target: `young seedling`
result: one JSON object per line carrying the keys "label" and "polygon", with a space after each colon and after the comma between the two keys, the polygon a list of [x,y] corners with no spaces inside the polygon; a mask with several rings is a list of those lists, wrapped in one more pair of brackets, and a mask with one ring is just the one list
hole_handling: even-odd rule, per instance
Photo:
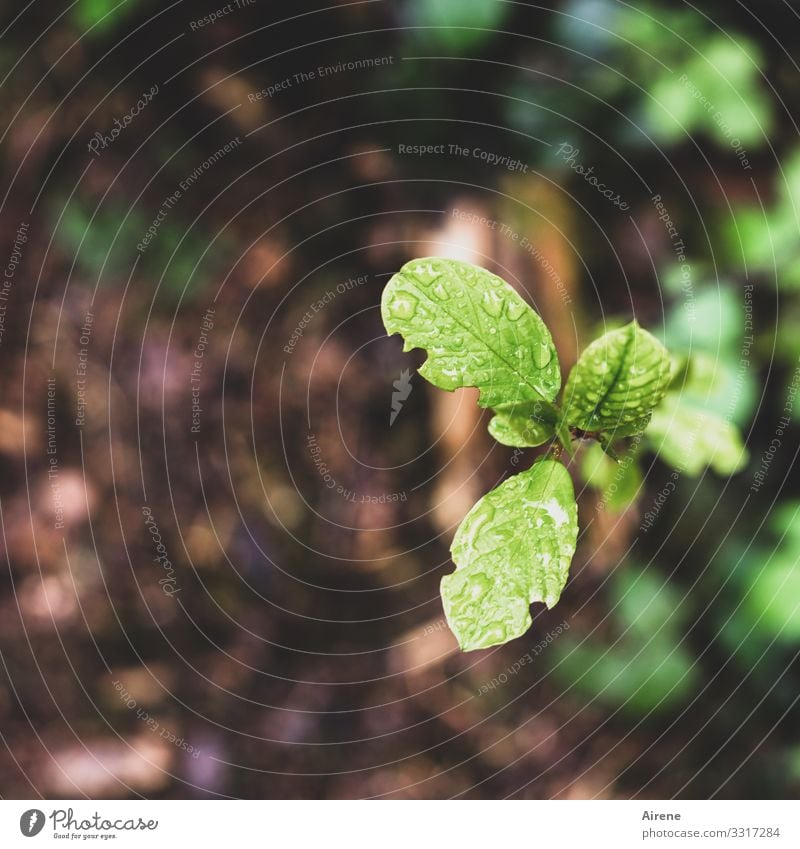
{"label": "young seedling", "polygon": [[[530,604],[541,601],[550,609],[559,601],[575,551],[578,531],[577,508],[571,476],[560,460],[562,449],[572,456],[574,440],[594,440],[612,457],[614,440],[643,433],[677,376],[665,347],[635,321],[603,335],[587,347],[571,371],[560,400],[561,376],[557,353],[550,332],[540,317],[507,282],[486,270],[466,263],[442,258],[424,258],[408,262],[388,283],[382,295],[382,316],[387,332],[404,336],[404,351],[422,347],[429,354],[419,373],[437,387],[451,391],[464,387],[479,388],[479,405],[494,410],[488,431],[501,444],[521,448],[551,444],[551,451],[480,499],[458,527],[450,550],[457,570],[441,580],[441,593],[446,618],[463,651],[499,645],[525,633],[531,625]],[[734,444],[735,468],[745,453]]]}

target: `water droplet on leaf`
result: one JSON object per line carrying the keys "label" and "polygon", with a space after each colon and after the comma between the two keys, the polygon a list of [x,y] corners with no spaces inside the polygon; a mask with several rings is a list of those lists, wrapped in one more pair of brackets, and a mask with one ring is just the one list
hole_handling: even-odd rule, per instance
{"label": "water droplet on leaf", "polygon": [[504,302],[500,294],[496,291],[492,289],[484,292],[481,303],[483,310],[492,317],[496,318],[502,315]]}
{"label": "water droplet on leaf", "polygon": [[391,303],[389,308],[391,313],[397,318],[403,320],[408,320],[414,317],[418,304],[418,300],[411,295],[406,293],[401,293]]}
{"label": "water droplet on leaf", "polygon": [[537,368],[541,369],[545,367],[550,363],[552,356],[549,345],[545,343],[539,343],[533,345],[532,355],[533,361]]}
{"label": "water droplet on leaf", "polygon": [[515,299],[510,299],[507,305],[507,314],[510,320],[515,321],[519,319],[525,312],[528,306],[523,302]]}

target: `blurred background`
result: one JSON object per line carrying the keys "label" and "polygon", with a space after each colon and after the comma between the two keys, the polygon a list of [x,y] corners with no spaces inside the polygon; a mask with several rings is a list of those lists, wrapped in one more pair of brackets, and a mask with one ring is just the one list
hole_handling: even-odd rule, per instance
{"label": "blurred background", "polygon": [[[0,506],[3,576],[0,585],[0,793],[3,797],[536,798],[791,797],[800,790],[800,595],[796,401],[800,352],[800,138],[800,8],[789,0],[754,5],[603,0],[365,0],[284,6],[259,0],[208,3],[80,0],[64,6],[37,1],[3,11],[0,26],[2,221],[0,303]],[[714,376],[690,403],[741,429],[750,459],[735,476],[695,467],[681,441],[643,448],[630,493],[585,486],[575,463],[582,531],[569,585],[555,610],[536,609],[530,634],[498,649],[462,654],[445,624],[438,593],[454,529],[477,498],[538,456],[493,443],[473,394],[436,391],[415,373],[425,357],[384,334],[379,307],[382,287],[404,261],[434,253],[486,265],[520,289],[550,325],[565,372],[595,333],[634,316],[676,352],[696,355]]]}

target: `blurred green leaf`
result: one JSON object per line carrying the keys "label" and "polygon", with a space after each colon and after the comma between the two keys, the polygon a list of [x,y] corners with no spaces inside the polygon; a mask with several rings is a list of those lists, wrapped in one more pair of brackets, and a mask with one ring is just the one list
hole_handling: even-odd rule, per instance
{"label": "blurred green leaf", "polygon": [[[740,668],[766,688],[773,689],[780,680],[785,669],[787,651],[796,649],[800,641],[800,608],[800,502],[790,501],[780,506],[770,520],[768,530],[758,534],[755,540],[734,539],[725,549],[714,568],[725,590],[726,603],[714,608],[720,642],[733,656]],[[782,698],[792,701],[796,695],[795,688],[789,686]]]}
{"label": "blurred green leaf", "polygon": [[740,425],[748,422],[756,399],[757,390],[753,368],[742,366],[744,342],[742,330],[744,317],[743,304],[739,303],[729,289],[720,287],[701,291],[692,300],[693,321],[687,321],[687,312],[682,304],[676,304],[670,312],[665,327],[665,343],[674,356],[687,357],[691,351],[692,379],[679,388],[695,406]]}
{"label": "blurred green leaf", "polygon": [[98,210],[93,218],[88,206],[78,196],[52,204],[50,211],[57,245],[74,260],[79,271],[92,277],[92,283],[124,285],[136,257],[140,256],[138,271],[155,280],[162,278],[159,295],[172,302],[182,295],[191,299],[207,285],[210,273],[225,247],[221,241],[212,254],[206,253],[202,262],[198,263],[207,246],[207,241],[196,231],[186,232],[184,223],[173,216],[164,221],[144,254],[137,254],[137,246],[150,223],[137,208],[129,209],[119,202],[111,201]]}
{"label": "blurred green leaf", "polygon": [[735,350],[739,345],[741,338],[742,312],[741,304],[730,290],[720,282],[714,285],[707,285],[694,292],[692,298],[692,320],[688,322],[686,311],[682,304],[676,305],[667,318],[664,343],[671,351],[694,350],[699,349],[716,355],[722,349]]}
{"label": "blurred green leaf", "polygon": [[765,563],[763,568],[753,581],[750,590],[744,602],[753,620],[757,622],[759,630],[765,632],[783,642],[795,644],[800,640],[800,570],[796,556],[791,558],[776,553],[773,559]]}
{"label": "blurred green leaf", "polygon": [[800,151],[795,151],[787,159],[782,168],[783,173],[778,182],[778,201],[773,205],[763,209],[760,205],[738,205],[721,220],[721,240],[728,262],[736,266],[745,266],[750,274],[758,272],[774,278],[782,288],[797,290],[800,286],[800,192]]}
{"label": "blurred green leaf", "polygon": [[92,30],[92,36],[113,28],[120,23],[136,6],[139,0],[79,0],[73,8],[73,18],[76,24],[84,31]]}
{"label": "blurred green leaf", "polygon": [[633,453],[625,454],[618,463],[611,459],[599,444],[593,442],[586,446],[580,461],[581,475],[588,484],[599,491],[602,503],[614,512],[624,510],[636,499],[643,481],[639,465]]}
{"label": "blurred green leaf", "polygon": [[685,599],[652,570],[639,571],[618,568],[611,581],[610,592],[621,635],[614,644],[606,644],[594,637],[581,640],[570,635],[563,637],[552,646],[557,662],[552,670],[567,685],[572,685],[588,699],[596,699],[635,715],[643,715],[680,706],[695,692],[699,676],[693,655],[681,641],[687,616]]}
{"label": "blurred green leaf", "polygon": [[729,475],[740,471],[747,463],[748,455],[737,427],[721,417],[694,405],[685,392],[673,391],[668,393],[654,413],[646,432],[648,442],[654,452],[664,463],[694,477],[699,476],[708,466],[720,475]]}
{"label": "blurred green leaf", "polygon": [[410,0],[407,11],[410,26],[430,28],[408,33],[415,44],[436,46],[452,54],[461,55],[491,39],[494,35],[492,30],[500,28],[511,10],[511,5],[499,0]]}
{"label": "blurred green leaf", "polygon": [[732,42],[728,34],[715,34],[706,39],[698,55],[692,44],[686,44],[683,60],[672,70],[661,70],[651,88],[651,97],[644,100],[644,116],[651,133],[657,140],[676,142],[699,131],[711,137],[722,147],[734,148],[731,142],[755,148],[766,141],[772,129],[772,115],[769,97],[761,90],[759,75],[762,60],[752,42],[740,35]]}
{"label": "blurred green leaf", "polygon": [[744,594],[742,605],[746,619],[760,631],[781,642],[795,644],[800,642],[800,502],[789,502],[782,505],[770,520],[770,529],[774,542],[769,553],[763,552],[760,557],[750,562],[749,574],[740,572]]}

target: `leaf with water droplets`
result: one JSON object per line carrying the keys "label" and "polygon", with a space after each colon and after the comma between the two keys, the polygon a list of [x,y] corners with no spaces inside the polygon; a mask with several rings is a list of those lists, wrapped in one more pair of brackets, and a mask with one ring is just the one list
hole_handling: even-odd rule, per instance
{"label": "leaf with water droplets", "polygon": [[463,387],[477,387],[480,391],[479,404],[486,408],[511,403],[555,400],[561,381],[557,355],[549,331],[540,317],[507,282],[483,269],[465,262],[435,257],[410,261],[390,279],[382,295],[382,317],[388,334],[399,333],[405,338],[404,351],[419,347],[427,350],[428,356],[419,373],[436,386],[451,391]]}
{"label": "leaf with water droplets", "polygon": [[532,468],[511,478],[481,499],[468,514],[456,533],[450,550],[457,571],[442,578],[441,591],[446,618],[462,649],[466,651],[498,645],[522,635],[531,626],[530,603],[542,602],[551,609],[559,599],[567,578],[577,539],[577,509],[571,477],[562,463],[545,459],[536,462]]}
{"label": "leaf with water droplets", "polygon": [[570,425],[589,431],[610,431],[618,435],[631,435],[644,429],[653,410],[663,398],[670,378],[670,359],[667,351],[659,341],[634,322],[604,335],[589,345],[571,371],[564,392],[564,420]]}
{"label": "leaf with water droplets", "polygon": [[512,447],[533,447],[541,445],[553,438],[556,432],[554,421],[542,420],[539,402],[530,403],[501,405],[494,410],[495,414],[489,424],[489,432],[495,440],[504,445]]}

